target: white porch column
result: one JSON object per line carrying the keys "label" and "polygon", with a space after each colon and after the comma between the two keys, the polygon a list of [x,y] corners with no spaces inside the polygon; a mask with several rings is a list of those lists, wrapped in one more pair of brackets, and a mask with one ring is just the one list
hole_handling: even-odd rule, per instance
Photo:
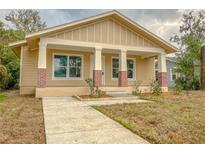
{"label": "white porch column", "polygon": [[38,64],[37,79],[37,87],[42,88],[46,87],[46,67],[47,69],[46,62],[46,54],[47,44],[40,42],[39,45],[39,51],[38,60]]}
{"label": "white porch column", "polygon": [[161,87],[166,87],[166,89],[168,85],[167,80],[167,74],[166,59],[166,54],[164,53],[162,53],[158,55],[158,80]]}
{"label": "white porch column", "polygon": [[120,87],[124,87],[128,86],[127,70],[127,50],[122,50],[120,51],[119,62],[120,62],[119,67],[120,67],[119,72],[118,80],[119,80],[118,84]]}
{"label": "white porch column", "polygon": [[102,83],[102,60],[101,56],[102,52],[102,48],[98,47],[95,48],[94,57],[94,64],[93,77],[93,81],[95,86],[100,86]]}

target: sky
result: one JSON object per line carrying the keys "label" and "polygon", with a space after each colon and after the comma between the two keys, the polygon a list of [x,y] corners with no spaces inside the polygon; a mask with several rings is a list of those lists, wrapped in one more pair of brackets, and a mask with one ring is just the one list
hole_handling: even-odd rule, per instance
{"label": "sky", "polygon": [[[169,38],[174,34],[178,33],[179,29],[180,21],[180,19],[183,13],[183,10],[166,9],[167,10],[159,9],[153,9],[155,10],[149,9],[131,9],[127,10],[117,10],[126,16],[152,32],[161,37],[169,42]],[[46,22],[47,26],[50,27],[65,23],[66,23],[84,18],[108,11],[110,10],[99,10],[101,9],[95,10],[96,9],[82,10],[73,9],[65,10],[55,10],[51,9],[49,10],[39,10],[41,19]],[[6,23],[7,25],[12,26],[4,20],[5,16],[12,10],[0,10],[0,20]]]}

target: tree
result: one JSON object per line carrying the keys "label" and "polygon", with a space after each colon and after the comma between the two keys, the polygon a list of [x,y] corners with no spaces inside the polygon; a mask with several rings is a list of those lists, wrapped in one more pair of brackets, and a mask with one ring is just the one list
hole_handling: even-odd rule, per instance
{"label": "tree", "polygon": [[46,27],[46,23],[41,21],[41,19],[39,15],[39,12],[35,10],[20,10],[16,11],[12,11],[7,15],[5,19],[8,21],[9,21],[14,25],[16,29],[21,31],[25,33],[25,34],[38,31],[44,29]]}
{"label": "tree", "polygon": [[[200,61],[201,53],[200,55],[201,49],[201,45],[202,43],[205,39],[205,11],[201,10],[200,11],[196,11],[190,10],[192,11],[185,12],[182,17],[181,22],[181,24],[179,28],[180,35],[174,35],[170,40],[178,44],[180,48],[179,52],[176,54],[178,58],[177,59],[178,72],[180,72],[182,76],[181,77],[181,81],[184,85],[185,89],[192,89],[196,87],[198,87],[199,78],[195,73],[195,65],[201,63]],[[197,84],[194,87],[193,84]]]}
{"label": "tree", "polygon": [[18,58],[15,55],[10,49],[8,46],[8,44],[9,42],[19,40],[24,38],[24,34],[18,30],[14,30],[7,28],[0,20],[0,88],[8,88],[16,86],[18,83],[19,62]]}
{"label": "tree", "polygon": [[179,86],[186,90],[195,90],[199,89],[200,85],[199,80],[199,76],[196,75],[195,66],[198,61],[199,61],[200,57],[200,52],[201,44],[200,40],[189,35],[185,39],[185,45],[186,43],[185,51],[187,52],[182,52],[177,58],[177,71],[180,72],[181,76],[180,78],[176,80],[176,86]]}

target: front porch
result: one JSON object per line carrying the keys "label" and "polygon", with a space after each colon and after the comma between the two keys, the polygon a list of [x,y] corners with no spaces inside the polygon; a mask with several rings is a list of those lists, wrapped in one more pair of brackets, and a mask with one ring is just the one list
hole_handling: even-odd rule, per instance
{"label": "front porch", "polygon": [[[158,80],[164,92],[168,90],[167,85],[165,53],[162,49],[150,47],[136,47],[111,45],[99,43],[94,43],[78,41],[74,41],[50,38],[41,38],[39,44],[38,66],[37,77],[36,97],[53,96],[71,96],[75,94],[88,94],[89,90],[85,82],[85,78],[92,78],[95,85],[100,87],[101,90],[106,91],[125,91],[130,94],[136,81],[142,81],[142,86],[140,87],[143,92],[149,92],[150,88],[149,86],[151,81],[155,79],[154,59],[157,57],[159,62],[158,69]],[[70,62],[75,61],[76,57],[78,57],[78,66],[71,65]],[[65,66],[60,66],[63,58],[67,60]],[[63,67],[65,67],[64,71],[58,72],[59,68]]]}

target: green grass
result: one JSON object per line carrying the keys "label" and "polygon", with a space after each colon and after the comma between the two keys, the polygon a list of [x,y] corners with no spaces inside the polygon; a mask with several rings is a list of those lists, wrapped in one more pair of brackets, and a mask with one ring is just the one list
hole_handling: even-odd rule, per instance
{"label": "green grass", "polygon": [[5,95],[7,94],[0,93],[0,103],[4,101],[7,96]]}
{"label": "green grass", "polygon": [[129,129],[133,132],[145,139],[151,143],[205,143],[205,92],[196,91],[194,92],[188,92],[177,95],[173,93],[168,93],[161,96],[156,96],[149,94],[147,94],[140,97],[148,100],[152,100],[154,102],[135,104],[121,104],[102,106],[94,106],[95,110],[96,109],[120,123],[125,127]]}

